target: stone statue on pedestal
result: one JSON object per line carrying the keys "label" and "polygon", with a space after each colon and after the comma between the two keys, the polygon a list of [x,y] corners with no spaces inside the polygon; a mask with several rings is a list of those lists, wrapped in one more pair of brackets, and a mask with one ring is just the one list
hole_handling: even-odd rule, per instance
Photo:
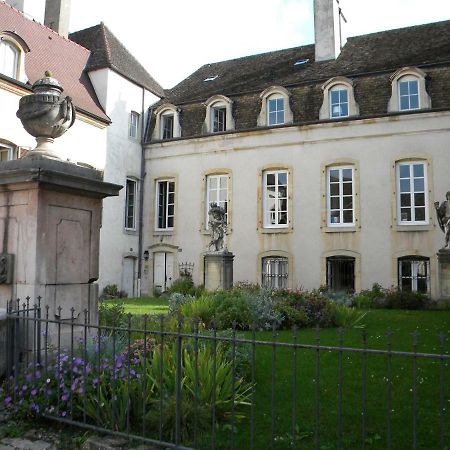
{"label": "stone statue on pedestal", "polygon": [[439,225],[445,236],[445,243],[443,249],[450,251],[450,190],[446,194],[446,200],[439,204],[439,202],[435,202],[435,206]]}
{"label": "stone statue on pedestal", "polygon": [[226,247],[225,240],[227,228],[226,219],[226,213],[225,209],[217,205],[216,203],[212,203],[209,210],[208,215],[208,225],[210,232],[211,236],[211,240],[208,245],[208,251],[213,247],[213,251],[218,252],[223,250],[227,251]]}

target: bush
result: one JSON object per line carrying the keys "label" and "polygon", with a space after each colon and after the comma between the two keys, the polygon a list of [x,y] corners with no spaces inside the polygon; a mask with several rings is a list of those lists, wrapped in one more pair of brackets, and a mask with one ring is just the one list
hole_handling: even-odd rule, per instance
{"label": "bush", "polygon": [[396,288],[392,288],[389,290],[385,290],[385,307],[391,309],[412,309],[416,310],[425,308],[428,296],[419,292],[403,291]]}
{"label": "bush", "polygon": [[180,311],[183,317],[192,319],[198,322],[201,322],[205,328],[211,328],[212,324],[215,314],[217,305],[214,299],[208,295],[204,295],[197,299],[181,304]]}
{"label": "bush", "polygon": [[306,312],[302,309],[298,309],[292,306],[285,302],[277,302],[274,307],[274,311],[278,312],[282,318],[282,328],[291,328],[295,326],[299,328],[306,327],[308,324],[308,318]]}
{"label": "bush", "polygon": [[261,289],[257,291],[250,290],[244,293],[250,308],[251,314],[251,323],[260,329],[271,329],[274,323],[278,328],[283,321],[283,312],[275,308],[275,301],[271,290],[265,289]]}
{"label": "bush", "polygon": [[116,284],[106,285],[103,290],[102,294],[99,298],[103,300],[106,299],[121,298],[125,298],[127,297],[127,293],[123,291],[119,291],[118,287]]}
{"label": "bush", "polygon": [[104,326],[120,328],[126,326],[127,320],[125,312],[125,307],[123,302],[115,302],[111,303],[109,302],[101,301],[98,306],[99,312],[99,325]]}
{"label": "bush", "polygon": [[364,328],[363,320],[367,313],[368,312],[362,312],[354,307],[348,307],[344,305],[335,305],[336,317],[336,323],[339,327],[348,328]]}
{"label": "bush", "polygon": [[188,302],[190,302],[195,298],[189,295],[177,292],[173,292],[175,293],[170,294],[169,301],[168,300],[169,309],[169,313],[171,314],[175,314],[179,313],[182,305]]}
{"label": "bush", "polygon": [[231,328],[234,326],[238,329],[244,330],[250,328],[252,320],[252,317],[249,305],[242,293],[233,290],[231,291],[218,291],[213,296],[213,301],[216,302],[215,315],[216,328],[221,329]]}
{"label": "bush", "polygon": [[179,293],[185,295],[191,295],[191,296],[195,295],[196,290],[191,276],[188,274],[184,274],[174,281],[168,290],[169,293]]}

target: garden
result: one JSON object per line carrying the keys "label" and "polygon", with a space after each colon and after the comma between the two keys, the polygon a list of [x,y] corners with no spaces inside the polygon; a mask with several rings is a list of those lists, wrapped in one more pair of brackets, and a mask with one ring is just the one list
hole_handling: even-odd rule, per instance
{"label": "garden", "polygon": [[148,299],[105,299],[100,305],[100,326],[63,349],[50,342],[44,359],[39,363],[28,361],[20,375],[9,381],[13,391],[3,391],[3,400],[20,421],[42,416],[100,427],[114,432],[147,437],[159,442],[177,442],[192,448],[280,449],[429,448],[446,448],[450,439],[449,422],[450,391],[448,387],[450,344],[449,340],[450,310],[440,310],[424,295],[374,287],[357,295],[328,292],[324,289],[310,292],[301,290],[274,291],[243,283],[230,290],[207,293],[187,279],[177,281],[168,294]]}

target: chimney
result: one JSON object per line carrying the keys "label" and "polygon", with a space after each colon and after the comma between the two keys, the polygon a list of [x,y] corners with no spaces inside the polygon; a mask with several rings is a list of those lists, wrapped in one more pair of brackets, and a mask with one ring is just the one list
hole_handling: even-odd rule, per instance
{"label": "chimney", "polygon": [[315,61],[326,61],[336,59],[340,53],[341,49],[345,43],[342,32],[342,26],[345,19],[342,15],[339,5],[339,0],[314,0],[314,18],[315,40]]}
{"label": "chimney", "polygon": [[43,22],[43,4],[41,1],[31,0],[5,0],[5,4],[6,3],[20,11],[28,18],[34,19],[39,22]]}
{"label": "chimney", "polygon": [[44,24],[58,33],[66,38],[68,36],[70,16],[70,0],[46,0],[45,11]]}

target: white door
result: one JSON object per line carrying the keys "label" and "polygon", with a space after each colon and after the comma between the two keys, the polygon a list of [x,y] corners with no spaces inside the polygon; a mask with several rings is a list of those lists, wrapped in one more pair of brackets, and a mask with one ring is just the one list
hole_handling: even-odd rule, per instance
{"label": "white door", "polygon": [[122,290],[127,293],[128,297],[135,297],[135,258],[128,257],[123,259],[122,283]]}
{"label": "white door", "polygon": [[160,252],[156,252],[154,255],[154,288],[159,291],[162,292],[166,291],[171,285],[173,280],[173,267],[174,257],[173,253]]}

